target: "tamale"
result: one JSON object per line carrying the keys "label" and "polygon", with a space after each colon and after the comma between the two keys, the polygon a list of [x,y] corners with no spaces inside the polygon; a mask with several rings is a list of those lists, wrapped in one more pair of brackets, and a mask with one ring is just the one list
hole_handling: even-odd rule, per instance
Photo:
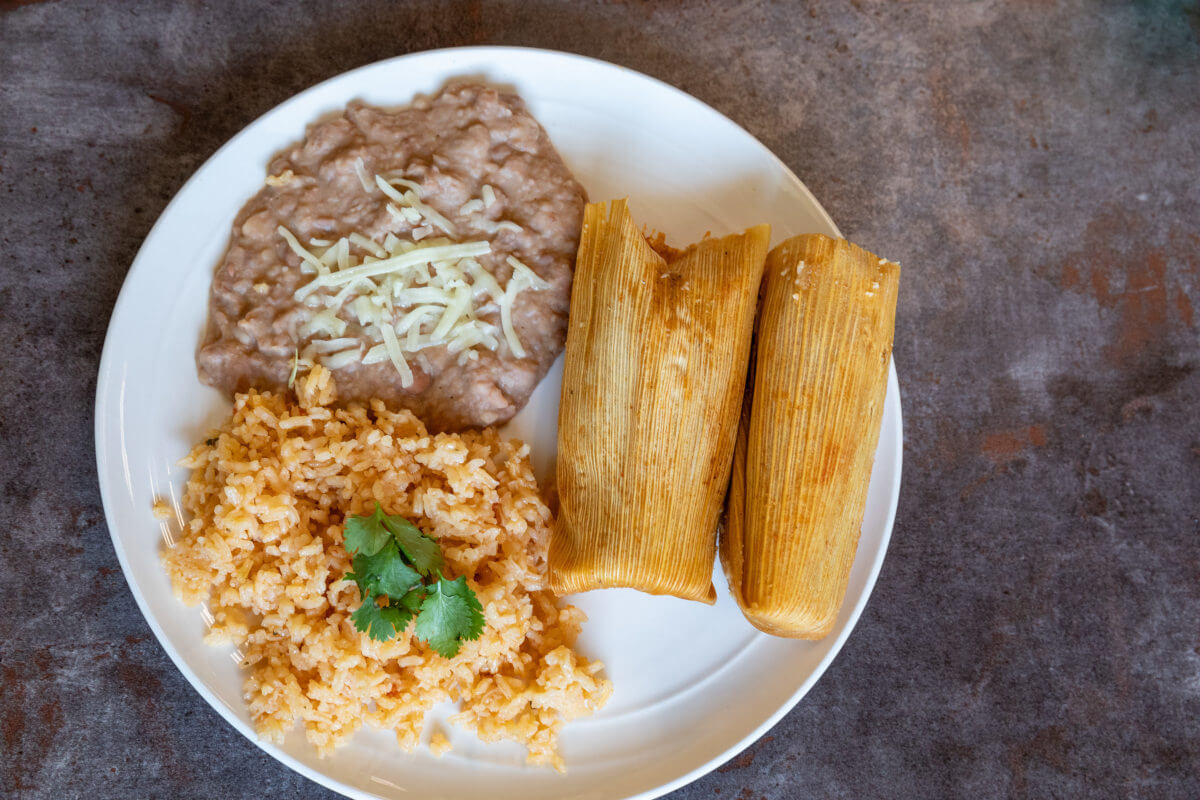
{"label": "tamale", "polygon": [[738,433],[720,549],[721,560],[735,599],[750,622],[767,633],[796,638],[821,638],[831,630],[843,600],[857,547],[882,416],[893,337],[900,267],[846,241],[816,234],[791,238],[773,249],[767,258],[746,398]]}
{"label": "tamale", "polygon": [[707,238],[681,252],[659,255],[638,230],[624,200],[617,200],[607,212],[603,203],[586,206],[572,294],[559,419],[557,477],[560,508],[549,551],[549,584],[558,594],[620,586],[710,603],[716,600],[711,578],[715,557],[718,521],[727,484],[747,368],[757,294],[770,234],[765,224],[722,238]]}

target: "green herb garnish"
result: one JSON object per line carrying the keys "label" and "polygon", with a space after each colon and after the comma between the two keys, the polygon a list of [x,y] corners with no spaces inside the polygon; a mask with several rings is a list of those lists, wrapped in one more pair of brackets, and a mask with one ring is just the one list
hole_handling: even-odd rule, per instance
{"label": "green herb garnish", "polygon": [[290,390],[294,385],[298,374],[299,366],[299,359],[298,346],[294,348],[294,353],[292,361],[292,367],[288,381],[287,386]]}
{"label": "green herb garnish", "polygon": [[484,626],[482,607],[473,591],[466,584],[465,577],[461,576],[453,582],[439,576],[437,582],[428,587],[428,592],[421,605],[414,630],[415,634],[444,656],[450,657],[459,650],[460,639],[472,640],[478,637]]}
{"label": "green herb garnish", "polygon": [[358,610],[352,613],[351,618],[357,630],[368,634],[373,639],[380,641],[386,641],[405,629],[412,616],[411,612],[401,608],[390,606],[379,606],[374,597],[367,597]]}
{"label": "green herb garnish", "polygon": [[405,629],[412,619],[416,618],[414,634],[447,659],[457,655],[462,641],[477,639],[484,626],[482,607],[463,575],[452,581],[442,577],[443,558],[439,544],[403,517],[385,515],[378,503],[373,515],[347,517],[344,528],[344,546],[353,557],[353,571],[343,576],[357,584],[364,603],[350,616],[356,629],[379,641],[386,641]]}

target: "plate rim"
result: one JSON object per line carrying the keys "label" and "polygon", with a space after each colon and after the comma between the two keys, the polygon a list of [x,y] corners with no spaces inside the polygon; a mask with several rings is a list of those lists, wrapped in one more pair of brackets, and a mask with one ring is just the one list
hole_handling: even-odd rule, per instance
{"label": "plate rim", "polygon": [[[295,772],[332,791],[357,800],[376,800],[381,796],[350,786],[299,761],[274,743],[262,739],[240,719],[193,672],[150,611],[147,599],[132,576],[133,572],[117,536],[109,480],[104,477],[112,471],[106,457],[110,446],[105,424],[111,413],[108,401],[118,356],[113,346],[112,332],[131,296],[132,279],[149,268],[142,259],[143,251],[176,205],[211,164],[246,137],[261,121],[333,82],[408,59],[460,54],[478,56],[534,55],[583,62],[593,68],[614,69],[696,104],[735,128],[766,155],[804,196],[831,230],[841,237],[841,232],[829,213],[788,165],[743,126],[699,98],[660,79],[622,65],[581,54],[536,47],[480,45],[415,51],[371,62],[331,76],[297,92],[249,121],[198,166],[167,203],[142,241],[126,273],[109,317],[99,364],[93,409],[97,475],[108,534],[127,585],[143,618],[177,670],[214,711],[255,746]],[[888,395],[896,387],[896,430],[893,449],[894,472],[888,492],[888,507],[878,549],[869,567],[861,594],[843,628],[820,662],[784,703],[753,730],[723,752],[686,773],[646,791],[626,796],[625,800],[653,800],[697,780],[745,750],[772,728],[803,699],[834,661],[857,624],[874,589],[888,551],[898,507],[903,461],[903,408],[894,356],[888,370]]]}

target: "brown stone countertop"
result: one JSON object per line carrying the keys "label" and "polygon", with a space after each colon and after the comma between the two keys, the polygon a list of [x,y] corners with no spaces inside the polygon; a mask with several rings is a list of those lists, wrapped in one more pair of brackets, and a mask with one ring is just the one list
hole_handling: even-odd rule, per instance
{"label": "brown stone countertop", "polygon": [[16,798],[325,798],[333,795],[272,760],[224,722],[174,668],[139,614],[110,545],[97,486],[92,427],[96,372],[110,310],[137,248],[173,193],[223,142],[268,109],[302,89],[351,68],[405,52],[465,44],[527,45],[572,51],[626,65],[688,90],[747,128],[799,174],[851,239],[904,265],[895,352],[902,383],[906,438],[903,489],[892,544],[875,592],[846,648],[811,693],[760,742],[672,799],[1200,797],[1200,16],[1195,0],[1147,2],[890,2],[364,2],[0,2],[0,613],[0,796]]}

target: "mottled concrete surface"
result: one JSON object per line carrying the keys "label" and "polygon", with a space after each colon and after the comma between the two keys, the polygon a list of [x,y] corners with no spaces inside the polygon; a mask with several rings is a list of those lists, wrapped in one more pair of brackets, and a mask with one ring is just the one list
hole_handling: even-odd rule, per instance
{"label": "mottled concrete surface", "polygon": [[896,345],[906,416],[906,468],[895,538],[871,603],[841,656],[803,703],[742,756],[674,795],[678,798],[1200,797],[1200,322],[1200,16],[1193,2],[917,2],[492,4],[95,2],[0,3],[0,476],[3,530],[0,534],[0,795],[25,798],[329,797],[329,793],[277,764],[227,726],[172,667],[137,611],[110,546],[97,489],[91,431],[95,376],[109,312],[137,247],[173,193],[229,136],[292,93],[349,68],[408,51],[481,42],[579,51],[649,73],[697,95],[748,128],[799,173],[850,237],[905,264]]}

